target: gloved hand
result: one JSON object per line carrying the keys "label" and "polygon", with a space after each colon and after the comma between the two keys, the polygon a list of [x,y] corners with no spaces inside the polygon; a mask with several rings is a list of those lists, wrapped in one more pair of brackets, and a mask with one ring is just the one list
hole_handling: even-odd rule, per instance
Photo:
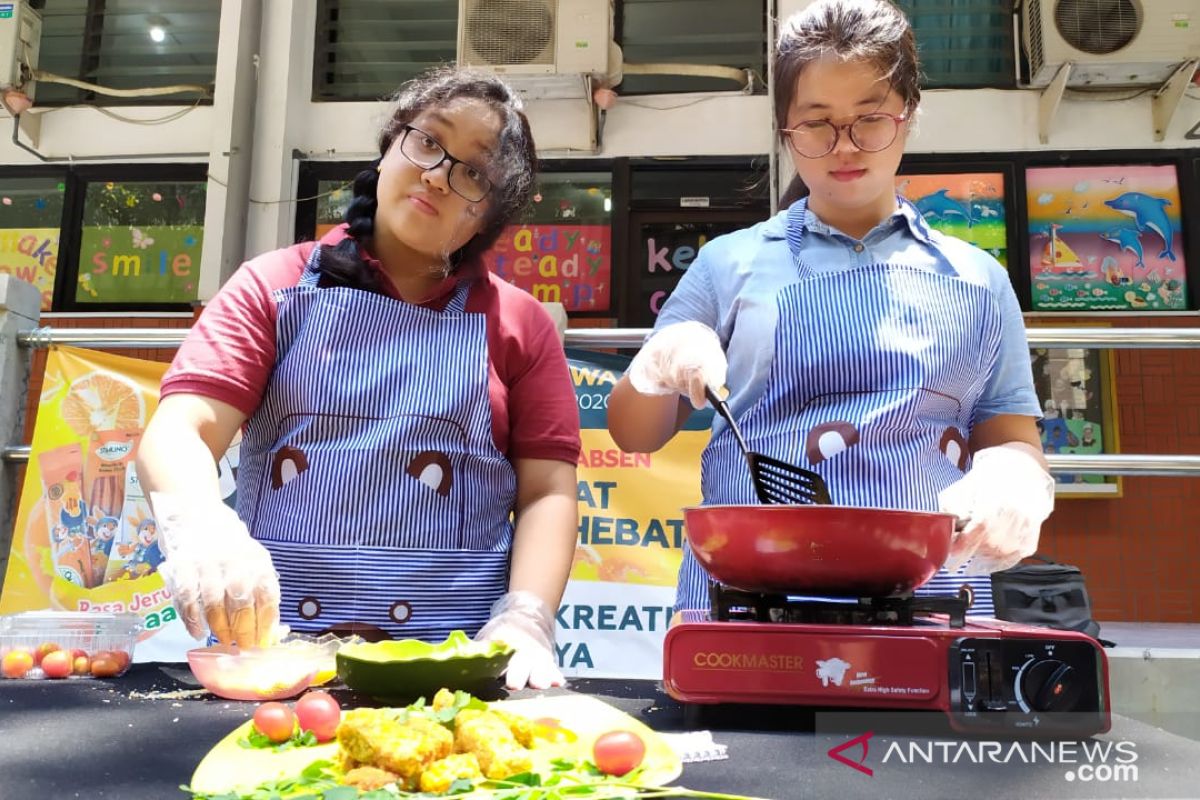
{"label": "gloved hand", "polygon": [[554,613],[541,598],[529,591],[517,591],[505,594],[492,607],[490,620],[474,638],[478,641],[503,641],[515,650],[506,670],[506,687],[511,690],[526,688],[542,689],[565,685],[565,679],[558,667],[554,644]]}
{"label": "gloved hand", "polygon": [[685,321],[666,326],[651,337],[634,358],[627,373],[633,388],[641,394],[654,395],[682,394],[688,397],[695,408],[702,408],[706,403],[705,386],[719,389],[726,384],[727,361],[718,336],[711,328],[699,322]]}
{"label": "gloved hand", "polygon": [[209,629],[221,643],[247,647],[268,647],[280,636],[279,615],[280,591],[278,577],[268,551],[252,537],[233,509],[220,501],[200,502],[174,494],[152,493],[151,498],[165,560],[159,570],[189,634],[201,639]]}
{"label": "gloved hand", "polygon": [[944,566],[948,570],[956,570],[969,560],[965,575],[983,575],[1009,568],[1036,551],[1041,525],[1054,508],[1054,482],[1033,453],[1033,447],[1018,442],[983,449],[974,454],[972,467],[964,477],[939,493],[940,509],[967,521],[965,528],[954,535],[949,556]]}

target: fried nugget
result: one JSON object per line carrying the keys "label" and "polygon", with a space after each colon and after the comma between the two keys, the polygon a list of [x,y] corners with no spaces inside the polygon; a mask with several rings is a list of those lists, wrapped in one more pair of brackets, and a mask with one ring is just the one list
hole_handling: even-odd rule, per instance
{"label": "fried nugget", "polygon": [[469,753],[451,755],[432,764],[421,774],[419,785],[420,791],[431,793],[445,793],[456,780],[461,779],[475,780],[484,777],[475,754]]}
{"label": "fried nugget", "polygon": [[461,753],[474,753],[483,772],[488,778],[499,779],[530,770],[532,766],[532,760],[529,753],[518,741],[506,720],[495,712],[465,709],[457,714],[454,741],[456,750]]}
{"label": "fried nugget", "polygon": [[414,716],[404,723],[398,722],[391,714],[373,709],[354,709],[345,714],[337,730],[337,741],[348,757],[362,764],[381,768],[399,776],[407,787],[415,786],[421,772],[430,764],[450,754],[453,748],[453,737],[444,727],[423,717]]}
{"label": "fried nugget", "polygon": [[533,744],[535,725],[533,721],[527,717],[493,709],[491,711],[503,720],[508,726],[516,741],[526,748],[532,748]]}
{"label": "fried nugget", "polygon": [[532,767],[532,760],[530,752],[514,742],[487,743],[475,754],[486,776],[492,779],[503,779],[518,774],[531,771]]}
{"label": "fried nugget", "polygon": [[355,768],[347,771],[344,776],[343,783],[357,788],[361,791],[370,792],[400,781],[400,777],[390,772],[375,767],[365,766]]}

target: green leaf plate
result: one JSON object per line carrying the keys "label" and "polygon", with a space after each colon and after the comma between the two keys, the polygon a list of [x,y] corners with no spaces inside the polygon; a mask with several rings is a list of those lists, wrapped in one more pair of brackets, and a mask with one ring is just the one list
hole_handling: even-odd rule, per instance
{"label": "green leaf plate", "polygon": [[434,644],[414,639],[348,644],[338,650],[336,657],[338,677],[351,689],[371,696],[386,703],[411,700],[423,695],[430,700],[439,688],[470,691],[483,689],[495,683],[506,667],[514,652],[512,648],[503,642],[475,642],[460,630],[454,630],[442,643]]}

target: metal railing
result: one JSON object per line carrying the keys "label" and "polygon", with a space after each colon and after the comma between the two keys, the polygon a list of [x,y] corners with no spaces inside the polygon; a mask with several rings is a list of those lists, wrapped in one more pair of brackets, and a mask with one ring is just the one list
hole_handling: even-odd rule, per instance
{"label": "metal railing", "polygon": [[[1183,349],[1200,347],[1200,328],[1111,328],[1033,327],[1027,329],[1027,340],[1032,347],[1061,348]],[[181,344],[188,331],[183,328],[135,329],[81,328],[60,328],[42,327],[17,335],[18,344],[41,349],[53,345],[76,345],[108,349],[137,348],[173,348]],[[652,330],[648,328],[578,328],[565,331],[565,344],[572,347],[637,348]]]}
{"label": "metal railing", "polygon": [[[1200,347],[1200,328],[1111,328],[1033,327],[1026,330],[1031,347],[1048,348],[1178,349]],[[1077,475],[1176,476],[1200,476],[1200,455],[1085,454],[1050,454],[1046,457],[1052,473]],[[184,328],[155,329],[61,328],[41,327],[17,335],[18,344],[26,347],[43,348],[53,345],[76,345],[108,349],[143,348],[174,348],[181,344],[188,331]],[[643,341],[651,329],[633,329],[582,328],[566,330],[564,344],[570,347],[593,348],[637,348]],[[29,446],[0,447],[0,459],[11,462],[26,462],[30,456]]]}

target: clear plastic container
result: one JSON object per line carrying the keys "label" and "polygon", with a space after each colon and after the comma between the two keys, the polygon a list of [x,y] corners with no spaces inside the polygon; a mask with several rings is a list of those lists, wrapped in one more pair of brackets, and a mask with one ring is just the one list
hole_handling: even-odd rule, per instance
{"label": "clear plastic container", "polygon": [[105,613],[50,611],[39,611],[0,616],[0,679],[48,679],[75,677],[107,678],[120,676],[128,669],[141,625],[141,617],[134,613]]}
{"label": "clear plastic container", "polygon": [[260,701],[282,699],[295,696],[308,687],[323,684],[337,676],[335,653],[346,641],[362,642],[360,638],[341,639],[332,634],[314,637],[293,632],[271,648],[240,650],[233,646],[218,645],[190,650],[186,656],[195,678],[210,692],[225,699]]}

